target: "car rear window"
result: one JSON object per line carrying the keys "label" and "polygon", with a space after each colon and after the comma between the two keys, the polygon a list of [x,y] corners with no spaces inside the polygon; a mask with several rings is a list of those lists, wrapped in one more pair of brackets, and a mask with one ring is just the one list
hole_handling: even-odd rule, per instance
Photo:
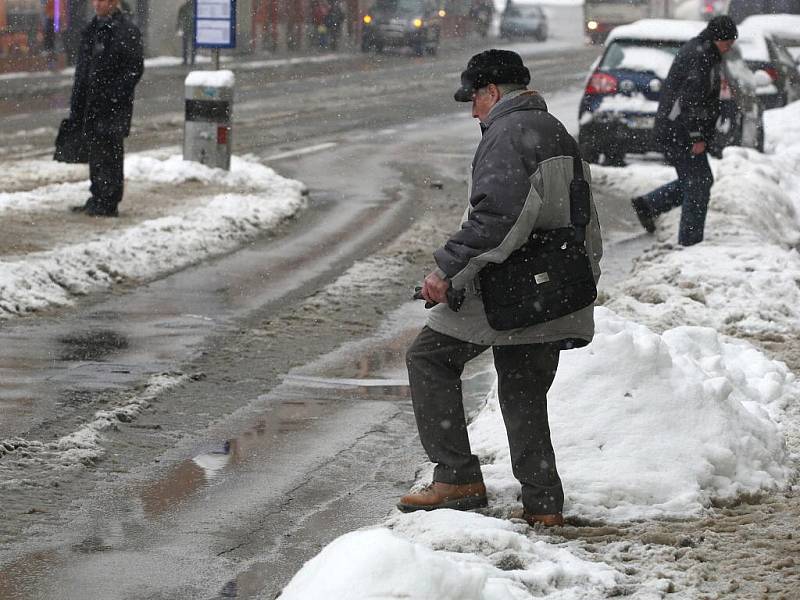
{"label": "car rear window", "polygon": [[424,2],[420,0],[377,0],[374,6],[374,10],[378,12],[391,13],[399,12],[402,13],[420,11],[424,6]]}
{"label": "car rear window", "polygon": [[671,43],[661,44],[651,42],[645,43],[633,41],[618,40],[611,43],[604,54],[599,68],[605,70],[618,69],[652,73],[662,79],[666,78],[675,56],[680,48],[680,44]]}

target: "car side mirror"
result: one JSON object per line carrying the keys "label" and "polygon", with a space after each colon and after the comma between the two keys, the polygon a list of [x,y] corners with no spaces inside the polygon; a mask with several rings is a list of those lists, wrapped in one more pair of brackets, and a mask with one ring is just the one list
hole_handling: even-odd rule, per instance
{"label": "car side mirror", "polygon": [[765,87],[772,84],[772,79],[766,71],[762,70],[757,70],[754,74],[754,81],[757,87]]}

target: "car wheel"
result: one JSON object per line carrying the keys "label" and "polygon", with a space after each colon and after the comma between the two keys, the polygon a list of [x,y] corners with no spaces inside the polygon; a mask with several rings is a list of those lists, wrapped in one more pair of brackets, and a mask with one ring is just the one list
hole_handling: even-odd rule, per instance
{"label": "car wheel", "polygon": [[601,151],[597,149],[586,144],[582,144],[580,148],[581,153],[581,157],[586,161],[590,163],[599,163]]}
{"label": "car wheel", "polygon": [[424,49],[426,53],[431,56],[435,56],[438,52],[438,48],[440,40],[440,32],[437,30],[435,30],[434,38],[430,44]]}

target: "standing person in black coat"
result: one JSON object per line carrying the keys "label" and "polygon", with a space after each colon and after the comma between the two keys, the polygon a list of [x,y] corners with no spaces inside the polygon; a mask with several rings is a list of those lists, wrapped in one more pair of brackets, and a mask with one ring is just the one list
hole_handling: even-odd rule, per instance
{"label": "standing person in black coat", "polygon": [[685,43],[678,53],[667,76],[656,116],[654,134],[664,150],[666,162],[677,169],[677,179],[645,195],[632,199],[632,205],[643,227],[650,233],[655,232],[655,217],[678,206],[682,207],[678,240],[681,245],[687,246],[702,242],[707,210],[713,179],[707,156],[708,147],[713,139],[717,119],[719,114],[720,70],[722,55],[729,51],[738,35],[736,25],[730,17],[724,15],[713,18],[699,35]]}
{"label": "standing person in black coat", "polygon": [[119,7],[119,0],[91,0],[96,15],[82,32],[70,108],[70,119],[81,123],[89,147],[90,187],[91,196],[84,205],[73,207],[73,211],[93,216],[118,216],[117,206],[122,199],[124,180],[123,166],[124,154],[124,139],[129,134],[133,109],[134,89],[143,74],[143,49],[140,30]]}

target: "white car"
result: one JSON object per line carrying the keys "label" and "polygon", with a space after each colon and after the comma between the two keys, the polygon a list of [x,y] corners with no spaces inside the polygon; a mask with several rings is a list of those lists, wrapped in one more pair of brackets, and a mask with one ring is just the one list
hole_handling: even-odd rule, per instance
{"label": "white car", "polygon": [[[739,37],[735,45],[739,50],[750,69],[759,75],[759,79],[757,93],[767,109],[783,106],[800,98],[800,72],[794,59],[777,36],[765,27],[761,18],[748,23],[744,22],[738,26]],[[753,16],[744,20],[749,21]],[[758,15],[763,18],[767,15]],[[764,77],[763,72],[769,77]]]}

